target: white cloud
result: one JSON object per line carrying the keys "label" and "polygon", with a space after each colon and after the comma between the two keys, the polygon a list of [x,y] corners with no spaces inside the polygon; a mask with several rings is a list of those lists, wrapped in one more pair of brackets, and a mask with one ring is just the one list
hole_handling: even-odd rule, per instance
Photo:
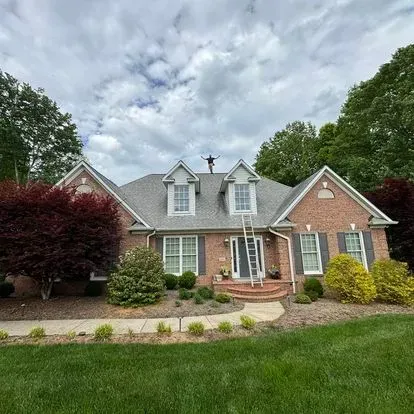
{"label": "white cloud", "polygon": [[27,0],[0,0],[0,68],[36,87],[42,87],[66,111],[71,112],[85,143],[85,153],[95,166],[116,182],[123,183],[148,173],[167,171],[180,157],[196,170],[206,170],[201,154],[223,155],[217,163],[217,171],[227,171],[241,156],[251,163],[260,144],[288,122],[297,119],[309,120],[317,124],[336,119],[349,86],[373,75],[379,66],[389,59],[396,49],[411,42],[414,34],[412,0],[373,0],[264,2],[231,0],[211,3],[205,0],[144,2],[99,0],[66,2]]}
{"label": "white cloud", "polygon": [[90,135],[88,142],[88,147],[90,151],[109,153],[113,151],[121,149],[121,144],[115,137],[106,135]]}

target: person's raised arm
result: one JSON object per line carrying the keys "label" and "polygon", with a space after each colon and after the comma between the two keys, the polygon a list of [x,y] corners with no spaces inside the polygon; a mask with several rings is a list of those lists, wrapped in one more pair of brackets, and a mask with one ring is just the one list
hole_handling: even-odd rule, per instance
{"label": "person's raised arm", "polygon": [[215,158],[213,159],[215,160],[217,159],[220,158],[221,155],[219,155]]}
{"label": "person's raised arm", "polygon": [[200,157],[204,160],[208,160],[202,156]]}

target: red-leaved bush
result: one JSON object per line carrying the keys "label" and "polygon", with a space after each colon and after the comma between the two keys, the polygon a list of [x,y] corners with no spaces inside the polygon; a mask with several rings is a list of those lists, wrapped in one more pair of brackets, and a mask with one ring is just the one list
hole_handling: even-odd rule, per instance
{"label": "red-leaved bush", "polygon": [[88,279],[91,271],[106,270],[114,260],[117,253],[120,240],[120,221],[117,206],[113,199],[93,194],[75,194],[74,189],[54,187],[44,183],[30,183],[24,186],[19,185],[12,181],[0,182],[0,269],[5,273],[28,275],[39,282],[43,299],[47,299],[50,295],[53,283],[57,278],[66,279]]}
{"label": "red-leaved bush", "polygon": [[384,180],[384,183],[371,192],[365,193],[366,197],[392,219],[398,221],[397,225],[389,226],[386,231],[389,244],[391,257],[402,262],[407,262],[411,271],[414,271],[414,183],[407,179],[399,178],[389,178]]}

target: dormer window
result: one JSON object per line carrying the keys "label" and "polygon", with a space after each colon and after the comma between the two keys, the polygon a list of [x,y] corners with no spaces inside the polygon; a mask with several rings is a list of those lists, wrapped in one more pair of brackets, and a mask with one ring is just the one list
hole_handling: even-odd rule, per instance
{"label": "dormer window", "polygon": [[200,179],[183,161],[179,161],[162,179],[163,182],[167,189],[167,212],[168,216],[172,216],[195,215],[196,209],[196,193],[200,193]]}
{"label": "dormer window", "polygon": [[250,211],[251,209],[250,184],[234,184],[235,208],[236,212]]}
{"label": "dormer window", "polygon": [[177,213],[188,213],[189,211],[189,185],[174,185],[174,212]]}

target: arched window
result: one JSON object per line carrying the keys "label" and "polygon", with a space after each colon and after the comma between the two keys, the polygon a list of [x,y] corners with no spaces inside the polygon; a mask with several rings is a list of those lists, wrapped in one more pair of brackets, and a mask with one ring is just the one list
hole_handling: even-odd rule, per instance
{"label": "arched window", "polygon": [[76,193],[88,193],[92,192],[92,188],[88,185],[84,184],[80,184],[76,189]]}
{"label": "arched window", "polygon": [[324,189],[319,190],[318,194],[318,198],[321,199],[333,199],[334,197],[334,193],[330,190],[326,188],[322,188]]}

